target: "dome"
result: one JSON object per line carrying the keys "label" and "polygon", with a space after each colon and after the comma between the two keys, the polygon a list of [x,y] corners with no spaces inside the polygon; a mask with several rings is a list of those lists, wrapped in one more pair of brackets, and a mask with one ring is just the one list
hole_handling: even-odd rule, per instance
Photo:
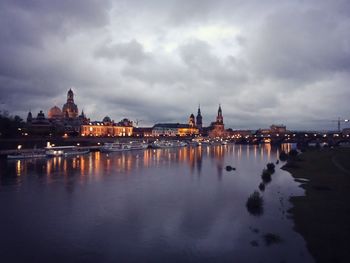
{"label": "dome", "polygon": [[105,116],[102,121],[102,122],[107,123],[111,123],[112,122],[110,117],[109,116]]}
{"label": "dome", "polygon": [[56,106],[52,107],[48,112],[48,118],[51,119],[55,119],[62,118],[63,116],[62,112],[60,108]]}

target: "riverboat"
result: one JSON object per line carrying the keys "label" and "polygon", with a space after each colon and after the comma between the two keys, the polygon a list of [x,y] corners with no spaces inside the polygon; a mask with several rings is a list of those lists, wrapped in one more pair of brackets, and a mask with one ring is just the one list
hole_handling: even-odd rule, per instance
{"label": "riverboat", "polygon": [[187,146],[187,144],[186,142],[178,141],[169,141],[164,140],[160,141],[154,141],[152,144],[152,148],[170,148],[179,147],[183,147]]}
{"label": "riverboat", "polygon": [[64,157],[74,155],[79,155],[86,154],[90,152],[88,149],[83,149],[79,148],[76,146],[52,146],[48,147],[45,147],[46,151],[45,153],[47,157],[55,157],[62,156]]}
{"label": "riverboat", "polygon": [[20,159],[28,159],[41,158],[45,158],[46,156],[47,155],[43,153],[29,152],[18,152],[20,153],[16,153],[7,155],[7,159],[15,159],[13,160]]}

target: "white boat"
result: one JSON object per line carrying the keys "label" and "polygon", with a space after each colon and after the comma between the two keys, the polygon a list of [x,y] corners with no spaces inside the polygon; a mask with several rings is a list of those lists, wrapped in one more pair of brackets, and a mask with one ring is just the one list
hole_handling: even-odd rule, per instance
{"label": "white boat", "polygon": [[104,145],[100,148],[101,152],[118,152],[131,150],[131,146],[128,144],[116,142],[112,143],[104,143]]}
{"label": "white boat", "polygon": [[15,154],[11,154],[7,155],[7,159],[26,159],[41,158],[45,158],[46,156],[47,155],[43,153],[27,152],[22,152]]}
{"label": "white boat", "polygon": [[67,156],[74,155],[78,155],[85,154],[89,153],[89,150],[79,148],[76,146],[55,146],[53,147],[45,147],[46,151],[45,153],[47,157]]}
{"label": "white boat", "polygon": [[101,152],[117,152],[133,150],[143,150],[148,148],[148,143],[140,141],[131,141],[129,142],[124,143],[118,142],[110,143],[106,143],[100,148]]}
{"label": "white boat", "polygon": [[170,148],[179,147],[183,147],[187,146],[187,144],[186,142],[178,141],[167,141],[163,140],[161,141],[155,141],[152,143],[152,147],[155,148]]}
{"label": "white boat", "polygon": [[129,144],[127,144],[130,148],[130,150],[142,150],[147,149],[149,145],[147,144],[149,143],[137,141],[130,141]]}

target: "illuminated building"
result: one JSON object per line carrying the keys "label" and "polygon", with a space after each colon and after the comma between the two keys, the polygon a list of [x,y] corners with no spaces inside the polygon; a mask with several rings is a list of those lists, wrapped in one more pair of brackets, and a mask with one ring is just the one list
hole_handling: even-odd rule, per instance
{"label": "illuminated building", "polygon": [[89,124],[85,124],[81,126],[81,136],[86,136],[109,137],[129,137],[133,135],[133,129],[132,122],[127,119],[123,119],[122,121],[118,123],[114,123],[107,115],[103,120],[102,122],[90,122]]}
{"label": "illuminated building", "polygon": [[188,123],[190,127],[194,127],[196,125],[195,120],[195,118],[193,112],[190,116],[189,121],[189,123]]}
{"label": "illuminated building", "polygon": [[53,119],[62,120],[63,118],[63,114],[60,108],[56,106],[52,107],[48,112],[48,119]]}
{"label": "illuminated building", "polygon": [[73,119],[78,117],[78,108],[77,106],[74,102],[74,94],[72,90],[70,88],[67,94],[67,101],[63,106],[62,111],[64,115],[65,118],[71,118]]}
{"label": "illuminated building", "polygon": [[74,101],[74,93],[70,88],[67,94],[67,102],[63,105],[62,110],[58,107],[54,106],[48,110],[48,118],[45,118],[44,112],[40,111],[37,118],[33,118],[31,112],[28,113],[27,122],[27,127],[29,135],[43,135],[56,134],[54,135],[73,134],[78,135],[80,132],[80,127],[82,124],[86,124],[90,121],[86,117],[83,111],[78,117],[78,108]]}
{"label": "illuminated building", "polygon": [[133,136],[138,137],[150,137],[154,136],[152,134],[152,127],[141,127],[135,128],[134,126],[133,131]]}
{"label": "illuminated building", "polygon": [[161,123],[153,126],[152,131],[152,135],[157,137],[158,136],[188,136],[195,135],[199,133],[197,127],[192,127],[188,124],[172,123]]}
{"label": "illuminated building", "polygon": [[227,132],[225,130],[223,121],[223,117],[222,112],[221,105],[219,105],[218,112],[216,119],[216,121],[211,123],[211,125],[209,128],[209,137],[225,137],[227,136]]}

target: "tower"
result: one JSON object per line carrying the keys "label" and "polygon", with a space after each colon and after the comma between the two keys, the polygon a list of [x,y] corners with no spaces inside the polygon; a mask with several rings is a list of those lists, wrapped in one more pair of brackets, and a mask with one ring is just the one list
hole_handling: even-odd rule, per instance
{"label": "tower", "polygon": [[198,129],[202,129],[202,117],[201,113],[200,106],[198,108],[198,112],[196,118],[196,122]]}
{"label": "tower", "polygon": [[193,112],[190,116],[189,121],[189,125],[190,127],[194,127],[195,125],[195,118]]}
{"label": "tower", "polygon": [[216,121],[218,124],[223,124],[223,119],[221,105],[219,104],[218,112],[217,116]]}
{"label": "tower", "polygon": [[74,94],[72,90],[70,88],[67,94],[67,102],[72,103],[74,103]]}
{"label": "tower", "polygon": [[27,117],[27,123],[32,123],[33,118],[32,115],[31,111],[29,111]]}
{"label": "tower", "polygon": [[74,94],[72,90],[70,88],[67,94],[67,102],[63,105],[62,112],[64,116],[64,118],[68,119],[69,118],[74,119],[78,117],[78,108],[76,104],[74,102]]}

